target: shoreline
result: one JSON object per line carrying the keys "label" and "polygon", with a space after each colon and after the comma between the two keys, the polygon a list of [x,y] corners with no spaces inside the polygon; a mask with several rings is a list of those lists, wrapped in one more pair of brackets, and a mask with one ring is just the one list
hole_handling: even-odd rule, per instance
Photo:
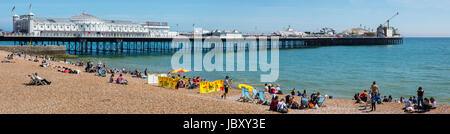
{"label": "shoreline", "polygon": [[[47,68],[39,67],[40,63],[23,60],[23,57],[13,59],[14,63],[1,63],[0,78],[0,84],[4,87],[0,92],[0,113],[129,113],[190,114],[276,114],[279,112],[268,111],[269,106],[249,103],[237,102],[242,92],[239,90],[230,90],[226,100],[220,99],[221,92],[217,92],[205,94],[199,94],[197,89],[190,90],[184,89],[174,90],[147,84],[145,79],[132,78],[131,75],[123,75],[129,81],[129,85],[121,85],[108,83],[109,77],[102,77],[96,76],[92,73],[81,72],[80,74],[72,74],[62,73],[53,68]],[[366,113],[383,114],[400,114],[405,113],[401,108],[405,105],[400,103],[387,103],[377,105],[377,111],[373,112],[367,112],[367,110],[362,110],[365,104],[354,104],[354,100],[335,98],[333,99],[326,99],[324,103],[325,107],[318,109],[309,109],[305,110],[291,109],[289,113],[298,114],[362,114]],[[26,76],[37,71],[40,76],[51,81],[52,85],[38,86],[29,86],[23,85],[31,80]],[[425,113],[438,114],[450,114],[450,105],[438,104],[436,109]],[[53,65],[69,67],[75,69],[84,70],[82,67],[56,62],[50,61]],[[0,50],[0,56],[3,61],[10,52]],[[366,109],[370,110],[370,106],[366,105]]]}

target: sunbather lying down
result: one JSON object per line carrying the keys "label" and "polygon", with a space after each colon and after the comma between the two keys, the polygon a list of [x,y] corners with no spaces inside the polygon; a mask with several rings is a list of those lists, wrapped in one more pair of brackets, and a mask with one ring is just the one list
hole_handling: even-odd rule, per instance
{"label": "sunbather lying down", "polygon": [[16,63],[14,61],[4,60],[2,61],[0,62],[2,63]]}

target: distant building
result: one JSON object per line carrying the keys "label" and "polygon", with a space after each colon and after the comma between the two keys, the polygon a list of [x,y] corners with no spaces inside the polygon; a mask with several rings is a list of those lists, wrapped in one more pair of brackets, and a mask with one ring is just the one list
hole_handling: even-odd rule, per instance
{"label": "distant building", "polygon": [[236,30],[230,31],[231,30],[227,30],[221,31],[217,29],[213,31],[212,30],[211,35],[214,36],[222,38],[241,38],[243,37],[242,33]]}
{"label": "distant building", "polygon": [[358,28],[354,28],[346,30],[342,32],[342,35],[347,36],[363,36],[371,31],[367,30],[369,29],[360,28],[362,27],[356,27]]}
{"label": "distant building", "polygon": [[81,14],[73,16],[69,18],[35,18],[34,14],[30,12],[29,14],[20,16],[16,15],[13,16],[13,33],[18,34],[26,34],[34,36],[59,36],[92,37],[159,37],[163,37],[174,36],[178,33],[169,31],[170,28],[167,24],[167,22],[148,22],[144,24],[136,23],[131,21],[111,20],[102,20],[92,15],[88,14],[84,12]]}
{"label": "distant building", "polygon": [[287,28],[289,29],[280,31],[277,33],[274,34],[277,35],[284,37],[300,37],[305,35],[305,33],[304,32],[300,32],[295,30],[290,27]]}
{"label": "distant building", "polygon": [[336,33],[335,29],[326,27],[324,29],[323,27],[320,31],[321,34],[328,35],[335,35]]}
{"label": "distant building", "polygon": [[387,27],[380,24],[379,28],[378,26],[377,29],[377,36],[380,37],[388,37],[401,36],[398,33],[397,29],[396,29],[392,27]]}

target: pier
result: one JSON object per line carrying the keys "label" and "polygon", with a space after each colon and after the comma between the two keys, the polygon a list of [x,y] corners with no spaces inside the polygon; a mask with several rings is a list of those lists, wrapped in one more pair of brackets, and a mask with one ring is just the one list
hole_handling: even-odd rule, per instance
{"label": "pier", "polygon": [[[184,50],[201,51],[209,51],[216,47],[216,42],[205,42],[205,38],[199,40],[189,37],[189,42],[172,42],[175,38],[160,38],[162,37],[154,38],[144,37],[140,38],[118,37],[53,37],[19,36],[0,36],[0,41],[8,41],[14,43],[11,45],[43,46],[65,46],[68,52],[78,55],[103,54],[116,54],[139,53],[174,53],[183,48],[186,43],[194,44]],[[279,43],[274,45],[281,49],[287,49],[308,48],[326,46],[342,46],[371,45],[388,45],[403,44],[403,37],[356,37],[352,38],[344,37],[279,37]],[[245,50],[256,49],[262,47],[270,48],[274,42],[268,36],[265,43],[260,41],[260,38],[256,37],[255,40],[247,40],[247,38],[241,38],[225,39],[221,38],[223,50],[230,49],[229,47],[233,47],[234,50]]]}

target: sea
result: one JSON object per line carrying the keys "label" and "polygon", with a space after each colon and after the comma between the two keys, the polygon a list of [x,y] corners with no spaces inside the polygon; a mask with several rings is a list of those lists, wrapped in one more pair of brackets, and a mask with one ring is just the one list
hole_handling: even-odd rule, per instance
{"label": "sea", "polygon": [[[336,98],[344,98],[351,99],[355,93],[360,93],[365,89],[369,89],[373,81],[375,80],[380,89],[381,96],[387,96],[391,95],[395,98],[415,96],[419,86],[423,87],[425,93],[425,97],[433,97],[437,100],[438,104],[445,104],[450,105],[450,38],[426,37],[405,37],[403,43],[398,45],[377,45],[373,46],[369,45],[353,46],[332,46],[312,48],[292,49],[279,49],[279,71],[278,79],[273,82],[261,82],[261,75],[269,74],[271,71],[262,71],[258,68],[259,71],[249,71],[249,51],[237,51],[236,53],[244,53],[246,58],[246,66],[245,71],[196,71],[191,68],[190,72],[181,74],[192,77],[199,76],[209,81],[224,79],[225,76],[230,76],[234,83],[238,83],[251,84],[257,88],[261,89],[265,83],[275,84],[279,84],[284,93],[288,93],[294,88],[298,91],[306,90],[309,94],[313,92],[319,92],[323,95],[332,96]],[[161,73],[167,73],[173,69],[171,61],[174,54],[154,53],[152,54],[135,54],[113,55],[106,54],[94,55],[80,55],[75,59],[67,59],[70,61],[91,61],[105,63],[108,67],[131,70],[141,70],[148,69],[148,72]],[[0,42],[0,45],[11,45],[11,43],[5,42]],[[192,59],[192,66],[203,66],[201,65],[195,65]],[[224,67],[225,68],[225,55],[223,55]]]}

